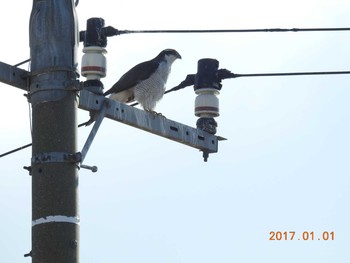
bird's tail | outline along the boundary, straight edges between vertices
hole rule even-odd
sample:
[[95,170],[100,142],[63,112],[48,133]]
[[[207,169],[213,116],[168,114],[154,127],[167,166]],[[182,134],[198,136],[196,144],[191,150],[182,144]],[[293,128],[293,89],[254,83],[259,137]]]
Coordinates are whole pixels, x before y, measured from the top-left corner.
[[77,127],[88,126],[94,122],[94,121],[91,117],[89,120],[78,125],[79,126]]
[[108,90],[104,93],[103,92],[103,96],[105,96],[105,97],[111,94],[112,92],[113,94],[113,88],[115,85],[113,87]]
[[87,121],[78,125],[78,127],[87,126],[91,125],[96,119],[96,112],[90,111],[90,119]]

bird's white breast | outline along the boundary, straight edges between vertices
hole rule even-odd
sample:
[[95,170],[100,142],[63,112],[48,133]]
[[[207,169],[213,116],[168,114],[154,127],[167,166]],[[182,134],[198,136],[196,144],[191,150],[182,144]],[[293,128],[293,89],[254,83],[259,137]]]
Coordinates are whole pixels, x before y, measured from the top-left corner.
[[151,77],[143,81],[134,87],[134,91],[135,99],[142,105],[145,110],[152,110],[155,108],[156,104],[163,96],[165,90],[165,86],[168,76],[170,72],[172,61],[170,64],[167,60],[161,62],[155,73],[151,75]]

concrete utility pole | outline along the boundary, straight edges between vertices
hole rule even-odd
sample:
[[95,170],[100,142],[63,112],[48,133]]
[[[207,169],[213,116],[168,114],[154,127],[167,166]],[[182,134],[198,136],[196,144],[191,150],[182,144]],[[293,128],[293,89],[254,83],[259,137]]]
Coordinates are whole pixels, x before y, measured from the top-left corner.
[[[92,18],[88,20],[86,32],[78,32],[74,0],[34,0],[30,20],[30,44],[31,72],[0,62],[0,81],[29,92],[28,98],[32,105],[32,151],[31,168],[26,167],[32,175],[32,251],[24,256],[32,256],[32,263],[79,263],[79,257],[78,167],[90,169],[96,172],[96,168],[82,164],[102,120],[107,117],[198,149],[203,151],[205,161],[210,153],[218,152],[218,140],[224,139],[216,135],[216,122],[211,118],[218,116],[218,102],[215,97],[221,87],[215,79],[218,62],[211,59],[200,65],[211,77],[206,79],[199,73],[195,91],[200,99],[196,99],[196,115],[202,119],[200,127],[196,129],[159,116],[153,116],[146,112],[122,103],[108,99],[101,95],[103,87],[100,78],[105,76],[104,48],[107,44],[107,37],[117,35],[118,31],[111,27],[104,27],[103,18]],[[98,116],[81,153],[77,151],[77,129],[76,114],[78,106],[85,110],[94,111]],[[80,36],[84,39],[85,55],[82,65],[82,73],[87,79],[83,84],[77,80],[77,50]],[[80,100],[78,105],[77,93],[81,87]]]
[[79,262],[79,223],[77,199],[78,195],[78,170],[76,157],[77,147],[76,139],[77,127],[76,119],[77,103],[77,94],[73,87],[76,79],[78,36],[77,22],[73,0],[34,0],[30,20],[30,46],[31,64],[30,87],[30,100],[32,104],[32,123],[33,127],[32,146],[32,250],[31,254],[33,263],[74,263]]

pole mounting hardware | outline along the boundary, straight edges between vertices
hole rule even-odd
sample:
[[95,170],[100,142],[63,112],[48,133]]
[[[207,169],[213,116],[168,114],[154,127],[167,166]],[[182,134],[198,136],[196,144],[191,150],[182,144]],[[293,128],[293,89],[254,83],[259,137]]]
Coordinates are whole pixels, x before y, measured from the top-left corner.
[[39,153],[34,156],[33,156],[31,160],[32,164],[52,163],[62,163],[60,162],[75,163],[80,162],[81,157],[81,153],[76,153],[56,152],[47,152],[45,153]]

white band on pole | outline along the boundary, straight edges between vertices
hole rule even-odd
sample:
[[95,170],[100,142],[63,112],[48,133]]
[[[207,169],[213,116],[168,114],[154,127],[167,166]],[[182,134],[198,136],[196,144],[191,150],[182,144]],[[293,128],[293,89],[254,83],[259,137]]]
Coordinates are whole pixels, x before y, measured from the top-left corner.
[[49,216],[37,219],[32,221],[32,227],[42,224],[55,222],[66,223],[79,224],[80,222],[80,221],[79,217],[70,217],[61,215],[58,215],[54,216]]

